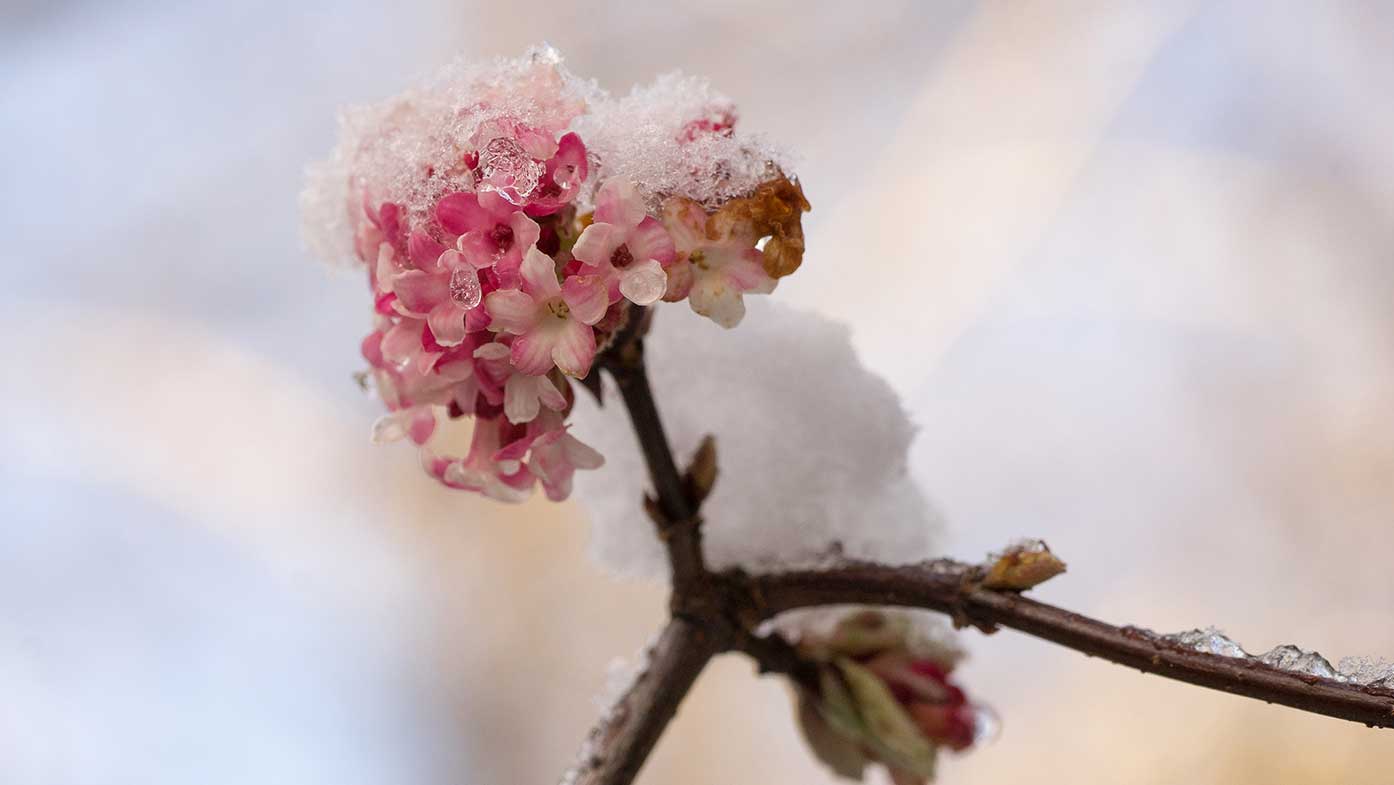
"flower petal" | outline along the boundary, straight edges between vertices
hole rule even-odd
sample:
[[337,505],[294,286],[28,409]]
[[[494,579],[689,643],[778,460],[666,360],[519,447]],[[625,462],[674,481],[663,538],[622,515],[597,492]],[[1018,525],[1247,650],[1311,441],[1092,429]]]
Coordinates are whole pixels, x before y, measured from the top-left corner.
[[[545,330],[535,329],[525,334],[517,336],[510,348],[510,359],[515,369],[520,373],[537,376],[544,374],[551,370],[554,362],[553,358],[559,339],[565,334],[560,330]],[[583,326],[588,332],[591,328]]]
[[622,232],[610,224],[601,222],[596,222],[585,228],[573,247],[572,252],[573,257],[589,265],[605,267],[609,265],[609,261],[615,250],[623,239]]
[[460,344],[466,336],[465,321],[466,309],[450,299],[433,308],[427,318],[427,322],[437,343],[443,346],[454,346]]
[[546,300],[561,294],[561,287],[556,275],[556,266],[554,260],[533,246],[529,248],[523,259],[521,273],[525,289],[537,300]]
[[584,324],[592,325],[598,322],[605,314],[610,304],[609,287],[605,276],[597,275],[574,275],[566,279],[562,288],[564,300],[571,310],[572,315]]
[[583,378],[588,374],[596,351],[596,343],[593,329],[577,320],[571,318],[561,328],[554,331],[555,336],[552,357],[558,367],[565,373],[576,378]]
[[392,280],[392,290],[398,297],[399,310],[408,315],[415,316],[424,316],[441,302],[449,299],[449,280],[447,275],[410,270],[395,276]]
[[721,326],[729,329],[739,324],[745,313],[745,307],[740,293],[736,291],[723,275],[700,276],[693,286],[689,294],[689,303],[693,311],[712,320]]
[[461,235],[471,231],[489,231],[496,221],[488,209],[481,205],[478,195],[470,193],[455,193],[443,197],[437,204],[435,210],[436,218],[444,229],[452,234]]
[[662,211],[663,223],[674,243],[676,250],[687,253],[709,241],[705,233],[706,213],[698,203],[684,197],[671,197],[664,203]]
[[445,249],[443,245],[432,238],[421,230],[411,232],[408,242],[408,256],[418,269],[433,271],[437,268],[437,260]]
[[602,185],[596,197],[595,221],[617,225],[623,230],[628,230],[638,225],[646,214],[646,206],[632,183],[628,179],[616,177],[608,180]]
[[730,259],[721,271],[735,287],[745,292],[767,294],[773,291],[778,281],[766,272],[762,263],[760,251],[751,248]]
[[484,300],[484,308],[491,318],[490,329],[518,334],[527,332],[536,326],[538,319],[538,305],[531,296],[519,290],[499,290],[489,294]]
[[653,259],[665,267],[673,262],[675,255],[675,247],[672,239],[659,221],[651,217],[644,217],[630,234],[625,241],[633,258],[638,261]]
[[382,340],[381,349],[382,357],[389,363],[399,368],[405,366],[422,349],[420,328],[421,322],[413,320],[404,320],[387,331]]
[[515,423],[529,422],[536,418],[540,410],[537,379],[545,380],[545,376],[527,376],[520,373],[510,376],[505,385],[504,411],[509,421]]

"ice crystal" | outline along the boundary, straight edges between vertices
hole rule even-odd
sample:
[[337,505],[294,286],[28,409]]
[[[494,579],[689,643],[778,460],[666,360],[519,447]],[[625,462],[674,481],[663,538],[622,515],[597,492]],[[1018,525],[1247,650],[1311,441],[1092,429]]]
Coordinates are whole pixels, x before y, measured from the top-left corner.
[[1341,659],[1338,665],[1338,671],[1347,681],[1357,684],[1388,689],[1394,689],[1394,663],[1381,658],[1357,657],[1346,657]]
[[1327,660],[1317,652],[1305,650],[1290,643],[1278,646],[1258,657],[1259,661],[1268,666],[1283,670],[1317,676],[1321,678],[1338,680],[1342,678]]
[[1214,627],[1208,627],[1204,629],[1195,629],[1161,636],[1166,640],[1197,651],[1232,658],[1245,658],[1250,656],[1239,644]]

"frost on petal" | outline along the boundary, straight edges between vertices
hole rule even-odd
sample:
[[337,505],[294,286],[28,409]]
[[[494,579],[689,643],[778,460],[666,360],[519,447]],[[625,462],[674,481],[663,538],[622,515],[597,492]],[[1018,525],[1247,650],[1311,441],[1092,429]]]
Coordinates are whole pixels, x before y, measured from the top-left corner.
[[667,275],[658,261],[651,259],[649,261],[636,263],[627,268],[619,275],[619,291],[629,300],[638,305],[650,305],[663,297],[667,284]]
[[498,331],[522,334],[532,329],[538,323],[538,306],[535,300],[527,294],[518,290],[500,290],[490,293],[484,300],[484,307],[491,318],[491,328]]

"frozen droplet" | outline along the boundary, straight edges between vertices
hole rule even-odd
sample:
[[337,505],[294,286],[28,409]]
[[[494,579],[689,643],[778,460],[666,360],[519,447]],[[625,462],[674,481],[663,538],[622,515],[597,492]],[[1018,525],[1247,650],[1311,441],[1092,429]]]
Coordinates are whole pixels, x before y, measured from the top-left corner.
[[398,441],[407,436],[410,419],[410,412],[404,410],[386,414],[378,418],[373,424],[371,434],[371,441],[376,444],[383,444]]
[[655,265],[651,268],[640,268],[631,270],[621,277],[619,287],[622,294],[631,301],[639,305],[649,305],[659,300],[665,294],[667,281],[666,276],[659,267]]
[[1324,657],[1315,651],[1308,651],[1291,644],[1285,644],[1276,647],[1260,656],[1259,661],[1268,666],[1283,670],[1311,675],[1327,679],[1344,680]]
[[532,158],[516,139],[500,137],[489,141],[480,154],[480,165],[483,176],[482,189],[495,191],[515,205],[524,203],[536,188],[540,179],[545,172],[545,165]]
[[973,742],[979,745],[994,742],[1000,736],[1001,728],[1001,722],[995,711],[985,706],[975,706],[973,710],[974,724]]
[[1387,661],[1382,658],[1356,657],[1346,657],[1340,660],[1338,667],[1339,673],[1351,682],[1365,686],[1370,686],[1394,689],[1394,662]]
[[1204,629],[1196,629],[1161,636],[1166,640],[1197,651],[1232,658],[1244,658],[1250,655],[1236,642],[1214,627],[1209,627]]
[[452,300],[465,309],[472,309],[479,305],[482,296],[480,282],[476,271],[468,268],[457,268],[451,274],[449,282],[449,293]]

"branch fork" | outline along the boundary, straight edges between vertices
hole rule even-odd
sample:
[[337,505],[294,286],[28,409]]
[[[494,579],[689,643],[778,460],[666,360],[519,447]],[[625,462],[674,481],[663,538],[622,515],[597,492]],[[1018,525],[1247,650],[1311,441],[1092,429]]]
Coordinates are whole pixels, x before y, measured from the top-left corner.
[[[780,673],[804,689],[817,690],[818,668],[778,634],[759,635],[759,625],[783,612],[806,607],[852,604],[922,608],[947,613],[957,627],[973,626],[988,635],[1005,626],[1089,655],[1175,680],[1381,728],[1394,728],[1394,690],[1333,681],[1193,649],[1137,627],[1118,627],[1024,597],[1021,592],[1065,570],[1048,549],[1009,550],[987,566],[940,559],[900,567],[848,560],[827,568],[754,575],[739,570],[711,571],[703,558],[700,507],[717,480],[716,447],[711,435],[704,440],[684,472],[677,469],[647,378],[642,341],[652,315],[637,307],[611,346],[598,359],[597,367],[609,373],[617,384],[643,452],[654,493],[642,502],[667,550],[671,572],[670,619],[650,651],[646,669],[590,734],[576,767],[564,778],[565,785],[625,785],[632,782],[693,683],[711,659],[724,652],[741,652],[752,659],[761,673]],[[588,378],[584,385],[599,397],[598,379]]]

